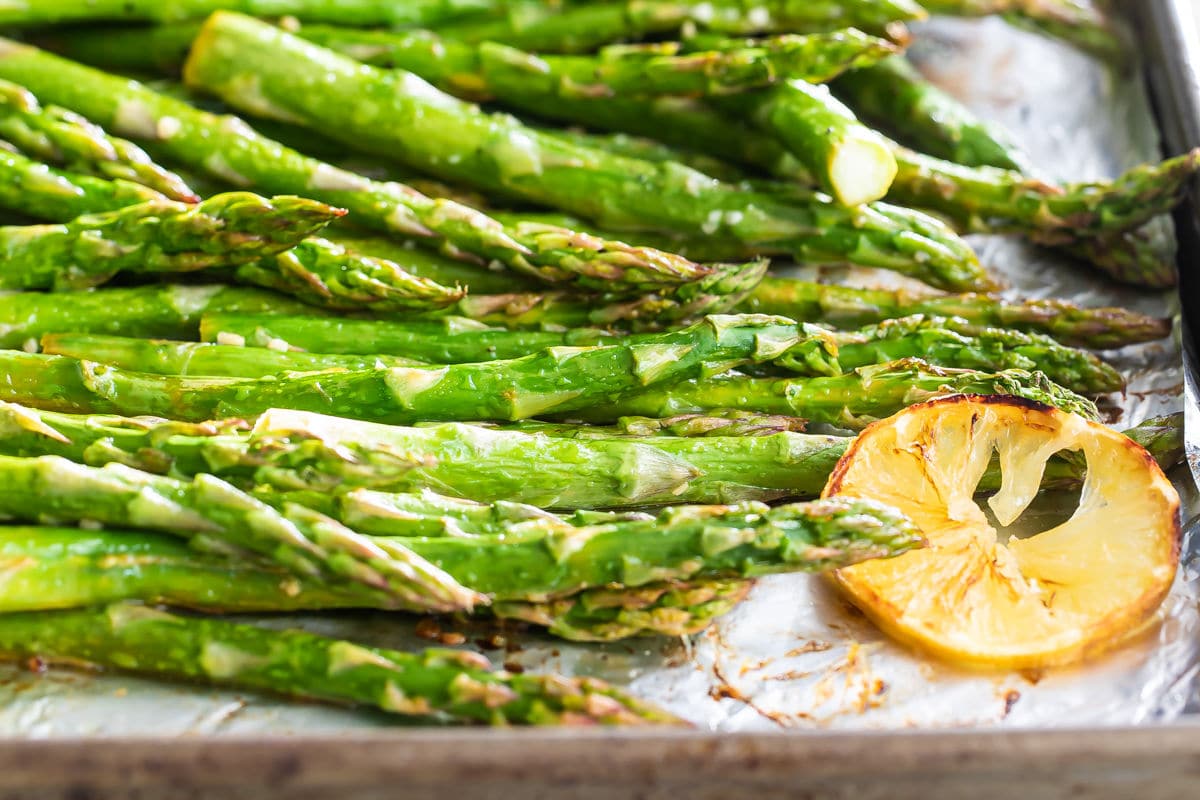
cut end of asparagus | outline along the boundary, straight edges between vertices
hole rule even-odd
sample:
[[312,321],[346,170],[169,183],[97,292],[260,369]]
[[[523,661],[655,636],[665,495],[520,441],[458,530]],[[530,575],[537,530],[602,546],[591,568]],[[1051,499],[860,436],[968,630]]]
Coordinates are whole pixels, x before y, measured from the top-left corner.
[[897,173],[897,163],[890,149],[884,141],[873,138],[856,137],[846,141],[834,150],[830,158],[829,172],[836,199],[845,206],[855,206],[881,199],[887,194]]

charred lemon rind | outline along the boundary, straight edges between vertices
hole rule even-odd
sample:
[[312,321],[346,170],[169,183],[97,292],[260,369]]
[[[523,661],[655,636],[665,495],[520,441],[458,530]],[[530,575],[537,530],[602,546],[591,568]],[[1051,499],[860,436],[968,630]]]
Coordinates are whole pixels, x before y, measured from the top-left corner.
[[[1132,440],[1099,424],[1020,397],[955,395],[916,405],[864,429],[836,466],[822,495],[871,498],[899,507],[921,526],[930,546],[883,562],[870,562],[834,572],[834,580],[854,604],[883,631],[899,641],[966,668],[1030,669],[1063,666],[1093,657],[1124,642],[1144,628],[1171,589],[1180,556],[1179,497],[1152,456]],[[1000,453],[1004,473],[1001,490],[989,500],[998,519],[1007,523],[1020,514],[1037,492],[1045,460],[1064,449],[1082,450],[1089,463],[1078,511],[1062,524],[1022,540],[1003,543],[973,498],[975,485],[995,453]]]

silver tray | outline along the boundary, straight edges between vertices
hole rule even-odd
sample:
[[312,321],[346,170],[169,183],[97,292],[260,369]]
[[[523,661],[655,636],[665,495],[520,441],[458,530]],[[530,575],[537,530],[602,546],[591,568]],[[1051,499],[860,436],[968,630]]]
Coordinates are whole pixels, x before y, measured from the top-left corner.
[[[763,583],[748,606],[710,635],[693,640],[579,647],[530,636],[516,652],[492,651],[495,661],[605,675],[673,708],[699,723],[692,731],[404,729],[383,715],[282,702],[207,689],[183,689],[130,678],[0,670],[0,736],[0,791],[2,798],[180,797],[269,798],[345,797],[656,797],[726,798],[736,791],[795,797],[913,798],[1070,797],[1140,798],[1196,797],[1200,790],[1200,681],[1197,676],[1200,544],[1190,519],[1185,557],[1176,628],[1096,669],[1013,684],[999,678],[985,685],[938,673],[934,692],[915,691],[930,675],[923,673],[886,688],[904,703],[878,704],[859,690],[873,681],[842,643],[830,670],[807,679],[793,665],[779,664],[779,688],[750,703],[716,690],[739,689],[741,675],[720,673],[722,658],[733,652],[744,667],[769,632],[754,628],[757,620],[784,612],[778,626],[811,643],[820,638],[804,626],[852,623],[833,596],[815,584]],[[1057,178],[1099,177],[1153,156],[1159,145],[1140,76],[1108,79],[1093,69],[1087,85],[1068,88],[1103,100],[1061,119],[1034,157]],[[1145,0],[1126,4],[1136,30],[1166,147],[1172,153],[1200,143],[1200,18],[1192,20],[1194,0]],[[999,51],[977,52],[944,75],[968,96],[990,92],[990,110],[1021,131],[1022,100],[1046,97],[1082,57],[1044,41],[1031,52],[1048,61],[1030,86],[1027,70],[994,80]],[[1114,293],[1077,271],[1049,272],[1048,256],[1010,243],[984,242],[981,250],[1014,284],[1014,293],[1069,296],[1091,304],[1119,303],[1162,314],[1165,296]],[[1133,375],[1132,390],[1111,420],[1125,423],[1179,408],[1178,340],[1113,356]],[[322,615],[302,619],[308,629],[412,647],[411,622],[378,615]],[[1187,300],[1199,297],[1200,219],[1196,200],[1175,219],[1180,241],[1185,320],[1200,325]],[[932,47],[969,47],[977,25],[954,23],[930,30]],[[862,639],[887,664],[889,646],[862,624],[847,641]],[[1091,125],[1104,130],[1096,148],[1072,148],[1070,138]],[[1175,476],[1190,510],[1199,506],[1185,471]],[[1011,35],[997,22],[985,22],[985,35]],[[923,52],[936,74],[939,54]],[[1200,466],[1200,441],[1189,455]],[[814,660],[820,650],[795,656]]]

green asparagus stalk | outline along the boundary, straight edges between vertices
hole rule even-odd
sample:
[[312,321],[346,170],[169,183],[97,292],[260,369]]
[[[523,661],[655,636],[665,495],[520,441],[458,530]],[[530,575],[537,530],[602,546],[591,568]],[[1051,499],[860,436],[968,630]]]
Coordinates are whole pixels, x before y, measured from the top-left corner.
[[1003,15],[1006,20],[1062,39],[1107,60],[1125,60],[1128,56],[1128,49],[1110,19],[1094,5],[1076,0],[924,0],[923,4],[931,13],[973,17],[978,16]]
[[484,657],[463,651],[430,650],[417,654],[372,648],[293,630],[276,631],[209,618],[176,616],[140,605],[116,604],[106,608],[0,615],[0,650],[9,656],[71,665],[86,664],[143,674],[378,708],[389,713],[495,724],[682,724],[678,718],[651,707],[598,680],[491,672]]
[[[218,314],[205,317],[201,325],[201,340],[239,346],[270,347],[280,352],[255,359],[230,349],[167,342],[159,344],[81,336],[52,337],[43,341],[43,351],[102,362],[129,369],[168,374],[254,376],[296,369],[359,368],[401,357],[436,363],[482,362],[523,356],[542,347],[592,345],[615,341],[613,334],[593,329],[545,330],[506,330],[452,318],[427,322],[387,322],[257,314]],[[1038,370],[1066,388],[1085,393],[1117,392],[1125,385],[1120,373],[1090,353],[1061,345],[1049,337],[1000,328],[976,326],[962,319],[918,315],[890,320],[856,332],[837,334],[838,364],[845,370],[912,357],[943,367],[994,371],[1008,369]],[[829,366],[819,359],[816,372],[802,350],[799,359],[786,352],[772,362],[775,366],[806,375],[820,375]],[[244,372],[243,363],[257,365]]]
[[[991,371],[1018,369],[1041,372],[1054,382],[1070,390],[1087,394],[1099,394],[1123,390],[1125,383],[1121,373],[1091,353],[1059,344],[1048,336],[992,327],[980,328],[961,319],[917,316],[889,320],[858,332],[837,335],[839,365],[844,369],[853,369],[910,357],[921,358],[936,366]],[[809,374],[806,366],[785,355],[776,363],[803,374]]]
[[[445,96],[412,73],[370,68],[255,20],[227,12],[211,17],[194,45],[185,70],[185,80],[257,114],[323,128],[334,98],[376,96],[388,101],[359,107],[331,132],[351,146],[391,157],[441,177],[544,205],[562,208],[618,229],[714,234],[737,240],[759,254],[789,253],[801,260],[819,263],[853,262],[900,271],[940,287],[965,289],[992,285],[970,249],[932,219],[887,206],[849,210],[814,196],[783,199],[723,184],[679,165],[643,162],[583,148]],[[254,99],[239,89],[253,80],[258,90]],[[256,54],[269,51],[273,57],[259,60]]]
[[567,106],[581,98],[666,95],[699,96],[726,94],[771,85],[789,78],[821,83],[853,66],[876,59],[882,53],[895,51],[887,41],[853,31],[781,37],[732,43],[724,40],[712,48],[671,42],[642,45],[611,45],[590,56],[539,56],[495,42],[472,44],[446,40],[430,32],[367,31],[327,26],[305,26],[296,32],[307,40],[367,63],[412,71],[453,94],[480,101],[518,94],[518,82],[524,82],[524,93],[562,99]]
[[[153,472],[186,475],[214,472],[240,485],[273,487],[282,492],[303,491],[325,497],[357,487],[408,493],[431,487],[441,493],[491,502],[521,502],[549,508],[603,508],[817,496],[850,439],[776,431],[759,437],[732,436],[684,437],[673,427],[680,418],[665,420],[669,436],[656,435],[661,429],[641,429],[651,435],[633,436],[645,422],[634,419],[606,438],[592,426],[524,423],[519,431],[455,424],[416,428],[391,427],[289,411],[268,411],[249,432],[239,420],[195,425],[155,419],[68,415],[0,404],[0,452],[22,456],[56,455],[87,464],[122,463]],[[396,501],[349,491],[345,499],[319,509],[343,517],[364,531],[397,532],[388,521]],[[1150,450],[1165,470],[1180,462],[1183,446],[1181,413],[1125,432]],[[1053,459],[1045,478],[1047,487],[1077,487],[1085,465]],[[980,484],[981,491],[998,488],[998,474],[993,470]],[[528,468],[514,473],[514,462]]]
[[101,284],[123,271],[154,273],[192,271],[219,266],[233,266],[285,251],[345,211],[299,197],[264,198],[247,192],[221,194],[194,206],[164,200],[148,202],[104,214],[86,215],[62,225],[10,226],[0,228],[0,247],[6,256],[0,289],[75,289]]
[[235,274],[239,281],[277,290],[317,307],[350,311],[368,311],[379,314],[437,310],[452,307],[466,296],[466,289],[459,286],[447,286],[410,273],[394,262],[353,252],[340,244],[310,236],[288,250],[268,258],[240,266]]
[[39,0],[33,3],[10,4],[0,9],[0,24],[9,27],[31,27],[88,22],[135,22],[166,23],[202,19],[215,11],[233,6],[247,14],[275,17],[292,16],[307,21],[326,21],[349,25],[423,26],[494,12],[498,4],[493,0],[408,0],[402,3],[379,0],[239,0],[232,4],[226,0]]
[[761,282],[743,306],[749,310],[851,328],[914,314],[964,318],[976,326],[1002,328],[1044,333],[1067,345],[1104,349],[1157,340],[1170,335],[1171,320],[1151,317],[1120,308],[1083,308],[1061,300],[1032,300],[1010,303],[996,296],[980,294],[941,295],[900,290],[869,290],[769,277]]
[[877,419],[886,417],[909,405],[946,394],[1003,394],[1023,397],[1093,419],[1099,417],[1094,403],[1049,381],[1042,373],[1014,369],[993,373],[935,367],[917,358],[863,367],[843,376],[811,379],[799,378],[757,378],[734,374],[701,380],[690,380],[647,389],[616,402],[562,415],[574,421],[606,423],[624,416],[663,417],[686,413],[704,413],[716,409],[735,408],[770,414],[795,415],[849,429],[859,429]]
[[896,146],[895,151],[899,168],[889,199],[932,209],[953,219],[961,226],[974,232],[1019,232],[1039,243],[1053,245],[1075,244],[1082,239],[1134,229],[1156,216],[1170,211],[1180,200],[1189,181],[1200,169],[1200,149],[1161,163],[1134,168],[1112,182],[1075,184],[1059,188],[1014,172],[985,167],[967,168]]
[[[0,556],[23,565],[0,586],[0,610],[5,614],[92,606],[131,600],[226,613],[271,612],[390,607],[379,595],[350,584],[333,585],[296,577],[271,565],[198,553],[174,538],[142,531],[87,531],[69,528],[9,526],[0,529]],[[742,601],[753,582],[744,580],[715,580],[686,583],[658,583],[634,589],[594,589],[546,602],[507,601],[486,609],[492,616],[540,625],[563,638],[586,641],[606,641],[643,635],[679,636],[698,632]]]
[[837,371],[828,332],[773,316],[713,316],[688,328],[627,343],[623,341],[591,347],[554,347],[514,360],[432,367],[398,367],[288,375],[254,380],[231,378],[183,378],[128,371],[65,357],[0,351],[0,367],[10,378],[0,390],[1,399],[68,411],[155,415],[187,421],[254,416],[276,406],[393,423],[455,419],[516,420],[554,412],[561,413],[612,402],[645,386],[703,375],[749,363],[762,363],[789,351],[809,350],[814,363],[827,358],[831,374]]
[[[418,47],[426,51],[448,46],[463,63],[454,76],[438,76],[486,95],[490,81],[513,82],[518,74],[531,85],[529,91],[552,96],[600,99],[616,95],[643,96],[668,95],[691,96],[721,95],[769,86],[786,79],[825,80],[862,56],[859,47],[844,47],[845,39],[824,36],[792,37],[734,49],[684,52],[681,43],[669,42],[641,45],[611,45],[590,56],[539,56],[502,44],[487,41],[477,46],[443,41],[437,36],[422,32],[400,33],[307,26],[300,31],[304,38],[342,52],[349,50],[369,55],[364,61],[389,62],[401,68],[415,58],[407,53]],[[471,80],[476,73],[482,76],[482,81]],[[446,62],[446,55],[439,53],[437,57]],[[421,62],[434,60],[427,55]]]
[[888,131],[906,145],[933,156],[968,167],[992,166],[1027,174],[1035,173],[1024,154],[1010,142],[1006,133],[978,118],[955,98],[924,78],[904,56],[894,56],[872,65],[851,71],[837,78],[833,85],[834,92],[852,107],[857,114],[880,129]]
[[728,506],[683,506],[667,508],[653,516],[633,515],[578,527],[551,520],[526,520],[508,536],[492,538],[420,537],[389,537],[383,541],[405,545],[496,601],[535,601],[578,593],[579,589],[618,586],[633,588],[664,581],[751,577],[770,573],[824,570],[870,558],[891,556],[920,545],[920,537],[912,523],[887,506],[865,501],[812,501],[772,507],[752,501]]
[[258,289],[208,284],[204,285],[155,285],[101,289],[50,294],[27,292],[0,293],[0,347],[34,349],[42,335],[59,332],[71,332],[156,338],[197,339],[201,316],[209,310],[314,314],[318,311],[293,299]]
[[909,0],[869,0],[835,4],[770,0],[761,3],[741,0],[718,0],[714,2],[693,2],[689,0],[653,0],[649,2],[626,1],[614,3],[591,3],[568,6],[560,10],[551,4],[531,9],[525,6],[499,19],[467,20],[438,27],[445,37],[473,42],[497,41],[535,52],[588,52],[606,44],[674,33],[691,25],[726,34],[787,33],[825,31],[849,27],[900,34],[904,22],[922,19],[926,12]]
[[763,92],[725,99],[722,104],[750,119],[761,128],[776,137],[809,171],[817,184],[845,205],[854,206],[881,199],[887,194],[897,173],[897,163],[884,138],[859,122],[851,110],[834,98],[827,87],[809,84],[803,81],[788,81]]
[[181,177],[159,166],[140,148],[132,142],[112,136],[86,119],[65,109],[52,106],[43,108],[32,94],[16,84],[0,80],[0,136],[25,152],[41,159],[62,164],[71,169],[89,172],[100,177],[123,180],[146,186],[170,199],[182,202],[198,202],[201,198],[192,191]]
[[[1147,450],[1165,472],[1184,462],[1184,422],[1182,412],[1149,419],[1123,432],[1127,437]],[[791,473],[795,481],[793,496],[804,497],[828,478],[828,472],[839,459],[852,439],[834,439],[822,447],[814,446],[804,457],[792,459]],[[377,530],[386,534],[395,533],[387,524],[388,511],[396,501],[392,498],[405,498],[409,496],[364,489],[347,492],[341,510],[335,512],[353,518],[364,531]],[[1080,452],[1061,452],[1047,462],[1041,486],[1043,490],[1071,490],[1080,486],[1087,472],[1086,458]],[[587,440],[604,436],[594,425],[530,422],[523,422],[512,429],[555,437]],[[697,462],[712,463],[718,456],[705,450],[706,444],[688,445],[658,436],[644,441],[670,450],[677,455],[685,455]],[[772,457],[764,451],[742,450],[739,445],[745,442],[735,437],[726,437],[717,431],[725,448],[725,457],[735,462],[756,457],[765,461]],[[975,490],[982,493],[993,492],[1001,487],[1001,474],[998,461],[993,460]],[[621,419],[621,425],[628,435],[638,433],[638,421],[646,419],[633,417]],[[652,437],[658,432],[651,428],[645,433]],[[769,484],[775,479],[768,477],[763,482]],[[771,439],[775,434],[768,431],[766,438]],[[791,437],[795,443],[802,440],[798,437]],[[402,500],[400,506],[410,501]]]
[[66,172],[32,160],[21,154],[0,149],[0,208],[43,220],[62,222],[87,214],[112,211],[147,202],[163,202],[167,200],[162,194],[145,186],[123,180],[110,180]]
[[270,486],[283,491],[305,490],[324,494],[356,487],[402,492],[432,488],[443,494],[489,502],[522,502],[548,508],[601,508],[777,499],[790,496],[817,496],[847,442],[844,438],[783,432],[757,437],[631,436],[623,429],[602,440],[579,435],[557,426],[554,436],[455,423],[413,428],[380,425],[293,411],[273,410],[261,416],[250,431],[240,419],[192,425],[159,419],[69,415],[5,404],[0,407],[0,452],[22,456],[56,455],[86,464],[122,463],[145,471],[178,475],[217,474],[243,487]]
[[392,233],[415,238],[432,247],[442,247],[463,258],[485,264],[495,260],[521,272],[552,282],[578,281],[612,293],[624,286],[641,290],[653,286],[676,285],[707,276],[712,271],[670,254],[600,239],[547,225],[504,226],[475,210],[450,201],[431,199],[400,183],[374,181],[302,155],[258,134],[235,118],[215,116],[129,81],[58,58],[35,48],[0,39],[0,78],[23,84],[42,99],[62,105],[130,138],[155,143],[157,152],[200,171],[234,183],[294,188],[287,190],[347,207],[356,221]]
[[89,521],[154,530],[187,538],[200,547],[216,547],[257,553],[277,562],[300,576],[329,579],[334,576],[358,583],[393,597],[402,607],[434,611],[469,609],[484,599],[403,547],[363,536],[316,512],[288,503],[278,511],[218,478],[204,473],[186,481],[139,471],[119,464],[96,467],[80,465],[57,456],[27,458],[0,456],[0,507],[7,518],[34,521],[49,518],[60,521]]

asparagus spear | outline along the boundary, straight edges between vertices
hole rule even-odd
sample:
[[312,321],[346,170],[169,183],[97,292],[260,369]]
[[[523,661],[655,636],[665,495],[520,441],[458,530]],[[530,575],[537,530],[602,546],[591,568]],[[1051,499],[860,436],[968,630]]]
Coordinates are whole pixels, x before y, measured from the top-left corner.
[[[613,334],[591,329],[512,331],[449,318],[435,322],[384,322],[257,314],[218,314],[205,317],[200,327],[203,341],[284,350],[255,359],[229,348],[172,343],[153,344],[82,336],[52,337],[43,341],[43,351],[102,362],[129,369],[171,374],[254,376],[295,369],[360,368],[398,356],[438,363],[480,362],[518,357],[544,347],[590,345],[614,341]],[[1049,337],[992,327],[981,328],[961,319],[919,315],[895,319],[851,333],[835,334],[839,365],[845,370],[915,356],[938,366],[994,371],[1006,369],[1041,370],[1052,380],[1072,390],[1088,393],[1116,392],[1125,386],[1120,373],[1090,353],[1061,345]],[[823,374],[828,365],[818,360],[816,373],[802,353],[799,359],[786,352],[771,363],[775,366],[805,375]],[[639,341],[637,334],[626,341]]]
[[[0,554],[23,565],[0,585],[0,612],[9,613],[84,607],[131,600],[219,612],[272,612],[353,608],[390,608],[385,598],[351,584],[333,585],[296,577],[271,565],[198,553],[172,537],[142,531],[88,531],[72,528],[8,526],[0,530]],[[678,636],[698,632],[741,602],[753,582],[742,580],[713,580],[696,582],[648,584],[637,589],[594,589],[546,602],[504,601],[483,612],[502,619],[513,619],[543,626],[559,637],[587,641],[608,641],[642,635]]]
[[451,307],[465,297],[467,289],[457,286],[446,286],[410,273],[394,262],[353,252],[340,244],[310,236],[283,253],[240,266],[235,274],[239,281],[273,289],[298,298],[313,306],[337,310],[366,311],[383,314],[412,311],[430,311]]
[[[839,363],[843,369],[852,369],[910,357],[921,358],[936,366],[992,371],[1015,369],[1042,372],[1051,380],[1068,389],[1087,394],[1098,394],[1123,390],[1125,383],[1121,373],[1091,353],[1061,345],[1048,336],[992,327],[980,328],[961,319],[918,315],[890,320],[854,333],[840,334],[836,337]],[[785,355],[776,363],[798,372],[808,373],[807,368]]]
[[857,114],[881,129],[889,131],[905,144],[938,158],[969,167],[991,166],[1028,174],[1035,173],[1025,156],[1010,142],[1006,133],[978,118],[955,98],[922,77],[904,56],[895,56],[843,74],[833,84],[834,92],[852,107]]
[[[398,3],[387,0],[238,0],[233,5],[244,13],[271,17],[292,16],[308,21],[325,21],[351,25],[419,26],[436,24],[495,11],[498,4],[493,0],[408,0]],[[9,4],[0,9],[0,25],[15,27],[33,27],[83,22],[116,22],[129,21],[163,23],[202,19],[215,11],[230,7],[228,0],[38,0],[32,3]]]
[[0,149],[0,208],[40,219],[64,222],[86,214],[117,210],[136,204],[167,201],[161,193],[142,185],[123,180],[109,180],[66,172],[32,160],[21,154]]
[[524,7],[499,19],[467,20],[438,27],[445,37],[474,42],[496,41],[538,52],[588,52],[609,43],[673,33],[692,24],[714,31],[733,34],[814,32],[850,27],[901,35],[903,23],[924,18],[926,12],[908,0],[855,0],[843,3],[799,3],[788,0],[695,2],[691,0],[652,0],[648,2],[625,0],[615,3],[591,3],[571,5],[561,10],[549,3],[532,9]]
[[399,367],[286,375],[255,380],[228,378],[182,378],[133,372],[63,357],[0,351],[0,366],[10,378],[0,391],[4,399],[70,411],[157,415],[188,421],[259,414],[274,407],[326,412],[383,422],[473,418],[514,420],[612,402],[643,387],[746,364],[765,362],[787,351],[809,350],[814,363],[827,358],[829,373],[837,370],[828,332],[778,317],[713,315],[688,328],[627,343],[623,341],[591,347],[554,347],[514,360],[432,367]]
[[683,724],[675,717],[651,707],[598,680],[490,672],[483,657],[463,651],[430,650],[417,654],[372,648],[293,630],[275,631],[208,618],[176,616],[140,605],[116,604],[104,608],[0,615],[0,650],[8,655],[74,665],[83,663],[149,675],[265,691],[299,697],[372,706],[391,713],[495,724]]
[[718,51],[691,48],[685,53],[680,42],[669,42],[641,45],[610,45],[589,56],[541,56],[489,41],[478,45],[444,41],[429,32],[362,31],[325,26],[305,26],[300,32],[304,38],[340,52],[360,53],[368,57],[360,59],[407,69],[406,63],[437,64],[438,74],[429,81],[448,82],[486,100],[490,83],[506,84],[521,79],[530,84],[530,92],[552,96],[600,99],[616,95],[645,96],[665,95],[703,96],[727,94],[768,86],[785,79],[825,80],[862,58],[862,45],[839,36],[787,37]]
[[0,136],[25,152],[42,159],[62,164],[72,169],[90,172],[100,177],[125,180],[148,187],[171,199],[183,202],[196,202],[200,199],[179,176],[159,166],[140,148],[132,142],[112,136],[86,119],[65,109],[52,106],[43,108],[32,94],[15,84],[0,80]]
[[444,39],[430,32],[367,31],[329,26],[304,26],[296,32],[307,40],[371,64],[412,71],[453,94],[479,101],[529,94],[562,99],[567,107],[581,98],[666,95],[709,96],[768,86],[789,78],[822,83],[852,66],[873,60],[895,48],[886,41],[854,31],[781,37],[732,43],[721,39],[712,47],[671,42],[642,45],[611,45],[590,56],[540,56],[491,41],[476,45]]
[[659,387],[650,387],[617,402],[572,412],[561,416],[583,422],[609,422],[623,416],[663,417],[686,413],[705,413],[713,409],[736,408],[760,413],[804,416],[812,422],[827,423],[856,430],[879,418],[886,417],[907,406],[939,395],[959,393],[1016,395],[1094,419],[1098,416],[1094,403],[1050,382],[1042,373],[1010,370],[993,373],[935,367],[916,358],[859,368],[843,376],[822,378],[757,378],[733,374],[704,380],[690,380]]
[[[283,492],[304,490],[325,497],[357,486],[405,493],[431,487],[442,493],[494,502],[515,501],[556,508],[604,508],[688,502],[712,503],[735,497],[764,500],[818,495],[850,439],[776,431],[760,437],[722,436],[691,438],[651,435],[638,437],[640,420],[606,437],[592,426],[541,424],[512,431],[457,424],[405,429],[289,411],[268,411],[248,433],[240,420],[193,425],[156,419],[66,415],[5,404],[0,407],[0,452],[24,456],[52,454],[89,464],[124,463],[149,471],[186,475],[213,472],[239,484],[274,487]],[[396,500],[348,492],[346,499],[320,507],[366,531],[397,532],[388,521]],[[1150,450],[1165,469],[1179,463],[1182,451],[1182,414],[1131,429],[1125,433]],[[1077,486],[1084,466],[1059,459],[1048,469],[1047,486]],[[981,490],[1000,486],[994,474],[981,483]],[[526,465],[528,472],[513,472],[512,463]]]
[[[240,485],[327,493],[352,486],[401,491],[435,488],[442,493],[494,502],[515,501],[556,508],[599,508],[817,495],[845,445],[841,437],[802,435],[774,430],[750,443],[743,437],[705,437],[698,445],[681,438],[697,433],[678,417],[656,423],[634,420],[632,429],[605,430],[552,427],[553,438],[534,428],[527,431],[484,428],[458,423],[417,428],[385,426],[274,409],[261,416],[251,431],[239,420],[199,424],[169,422],[161,419],[71,415],[0,405],[0,452],[24,456],[51,454],[88,464],[123,463],[146,471],[184,475],[214,472]],[[527,465],[536,482],[511,469],[514,462]],[[671,436],[631,436],[662,432]]]
[[70,332],[183,339],[197,339],[200,319],[207,310],[292,313],[320,313],[306,305],[278,294],[258,289],[209,285],[155,285],[76,291],[50,295],[42,293],[0,293],[0,347],[34,349],[40,337],[48,333]]
[[[802,260],[821,263],[850,261],[900,271],[941,287],[978,288],[992,284],[969,248],[932,219],[890,207],[848,210],[816,197],[783,199],[729,186],[678,165],[642,162],[571,145],[503,116],[492,115],[443,95],[412,73],[370,68],[248,17],[227,13],[212,16],[192,49],[185,72],[186,81],[258,114],[323,128],[334,98],[376,96],[387,100],[359,107],[331,132],[353,147],[390,156],[442,177],[542,204],[560,207],[617,228],[708,234],[732,238],[763,254],[787,252]],[[252,80],[259,91],[254,99],[239,89]],[[255,55],[268,50],[273,58],[260,60]]]
[[748,117],[761,128],[778,138],[811,174],[821,188],[832,193],[842,204],[852,206],[881,199],[886,195],[897,173],[897,162],[883,137],[860,123],[849,109],[833,97],[828,88],[799,81],[788,81],[763,92],[725,99],[722,105]]
[[1046,333],[1064,344],[1103,349],[1156,340],[1169,336],[1172,327],[1170,320],[1150,317],[1120,308],[1082,308],[1061,300],[1032,300],[1010,303],[996,296],[977,294],[943,295],[914,293],[903,290],[870,290],[768,277],[761,282],[744,305],[747,310],[784,315],[795,319],[824,322],[839,327],[856,327],[892,318],[920,314],[963,318],[976,325]]
[[1138,166],[1110,183],[1080,183],[1058,188],[1013,172],[984,167],[967,168],[895,146],[899,170],[889,198],[928,208],[950,217],[963,227],[976,232],[1020,232],[1036,242],[1052,245],[1074,244],[1081,239],[1133,229],[1152,218],[1169,211],[1178,203],[1190,179],[1200,170],[1200,149],[1155,165]]
[[[1184,458],[1183,413],[1176,413],[1149,419],[1138,425],[1123,431],[1126,436],[1147,450],[1164,471],[1181,464]],[[1086,474],[1086,459],[1081,452],[1064,452],[1057,454],[1047,463],[1042,489],[1072,489],[1078,487]],[[799,496],[806,496],[809,486],[824,480],[818,474],[830,456],[835,464],[850,439],[834,440],[822,449],[814,448],[808,456],[793,469]],[[593,425],[569,424],[528,421],[514,425],[511,429],[562,437],[590,439],[605,436],[604,429]],[[371,508],[387,508],[391,495],[371,490],[362,490],[360,508],[353,512],[357,519],[365,520]],[[642,426],[649,418],[629,417],[620,419],[619,430],[627,436],[640,434],[652,436],[658,432],[652,426],[643,430]],[[977,487],[978,492],[994,492],[1001,486],[998,462],[992,462]],[[728,449],[726,455],[734,460],[742,457],[736,449]],[[384,527],[382,522],[363,522],[364,528]],[[665,444],[662,437],[648,441],[657,445]],[[349,510],[354,492],[349,492],[346,503]],[[699,416],[699,420],[712,420],[712,416]],[[769,428],[765,435],[769,437],[776,431]],[[703,458],[715,460],[715,456],[703,454]],[[700,445],[694,452],[699,454],[704,446]],[[674,443],[667,443],[665,447],[674,448]],[[725,436],[719,429],[716,436]]]
[[577,527],[547,520],[526,520],[514,535],[493,538],[393,537],[384,541],[402,543],[496,601],[548,599],[576,593],[579,589],[621,585],[632,588],[662,581],[748,577],[771,573],[824,570],[870,558],[894,555],[920,545],[920,537],[912,523],[889,508],[876,503],[853,500],[834,503],[815,501],[772,507],[752,501],[729,506],[683,506],[668,508],[647,519],[639,515]]
[[0,507],[7,518],[37,521],[48,517],[60,521],[89,521],[161,531],[183,537],[204,548],[215,540],[220,548],[258,553],[305,577],[324,578],[336,576],[390,595],[404,607],[433,611],[468,609],[485,600],[401,545],[381,542],[355,533],[332,519],[295,504],[281,504],[279,511],[211,475],[201,474],[187,481],[156,475],[115,463],[102,467],[83,466],[54,455],[32,458],[0,456]]
[[0,39],[0,78],[19,82],[45,100],[67,107],[127,137],[154,142],[164,155],[196,169],[234,183],[277,187],[274,191],[291,191],[345,206],[356,221],[391,233],[402,234],[484,264],[495,260],[521,272],[552,282],[579,281],[609,292],[683,283],[709,275],[712,271],[665,252],[633,247],[545,225],[503,226],[475,210],[450,201],[431,199],[400,183],[374,181],[302,155],[260,135],[235,118],[215,116],[136,84],[13,42]]
[[120,272],[186,272],[218,266],[233,266],[287,250],[345,211],[299,197],[264,198],[247,192],[221,194],[194,206],[163,200],[144,203],[108,213],[82,216],[62,225],[10,226],[0,228],[0,246],[6,257],[0,289],[46,289],[81,288],[105,282]]

